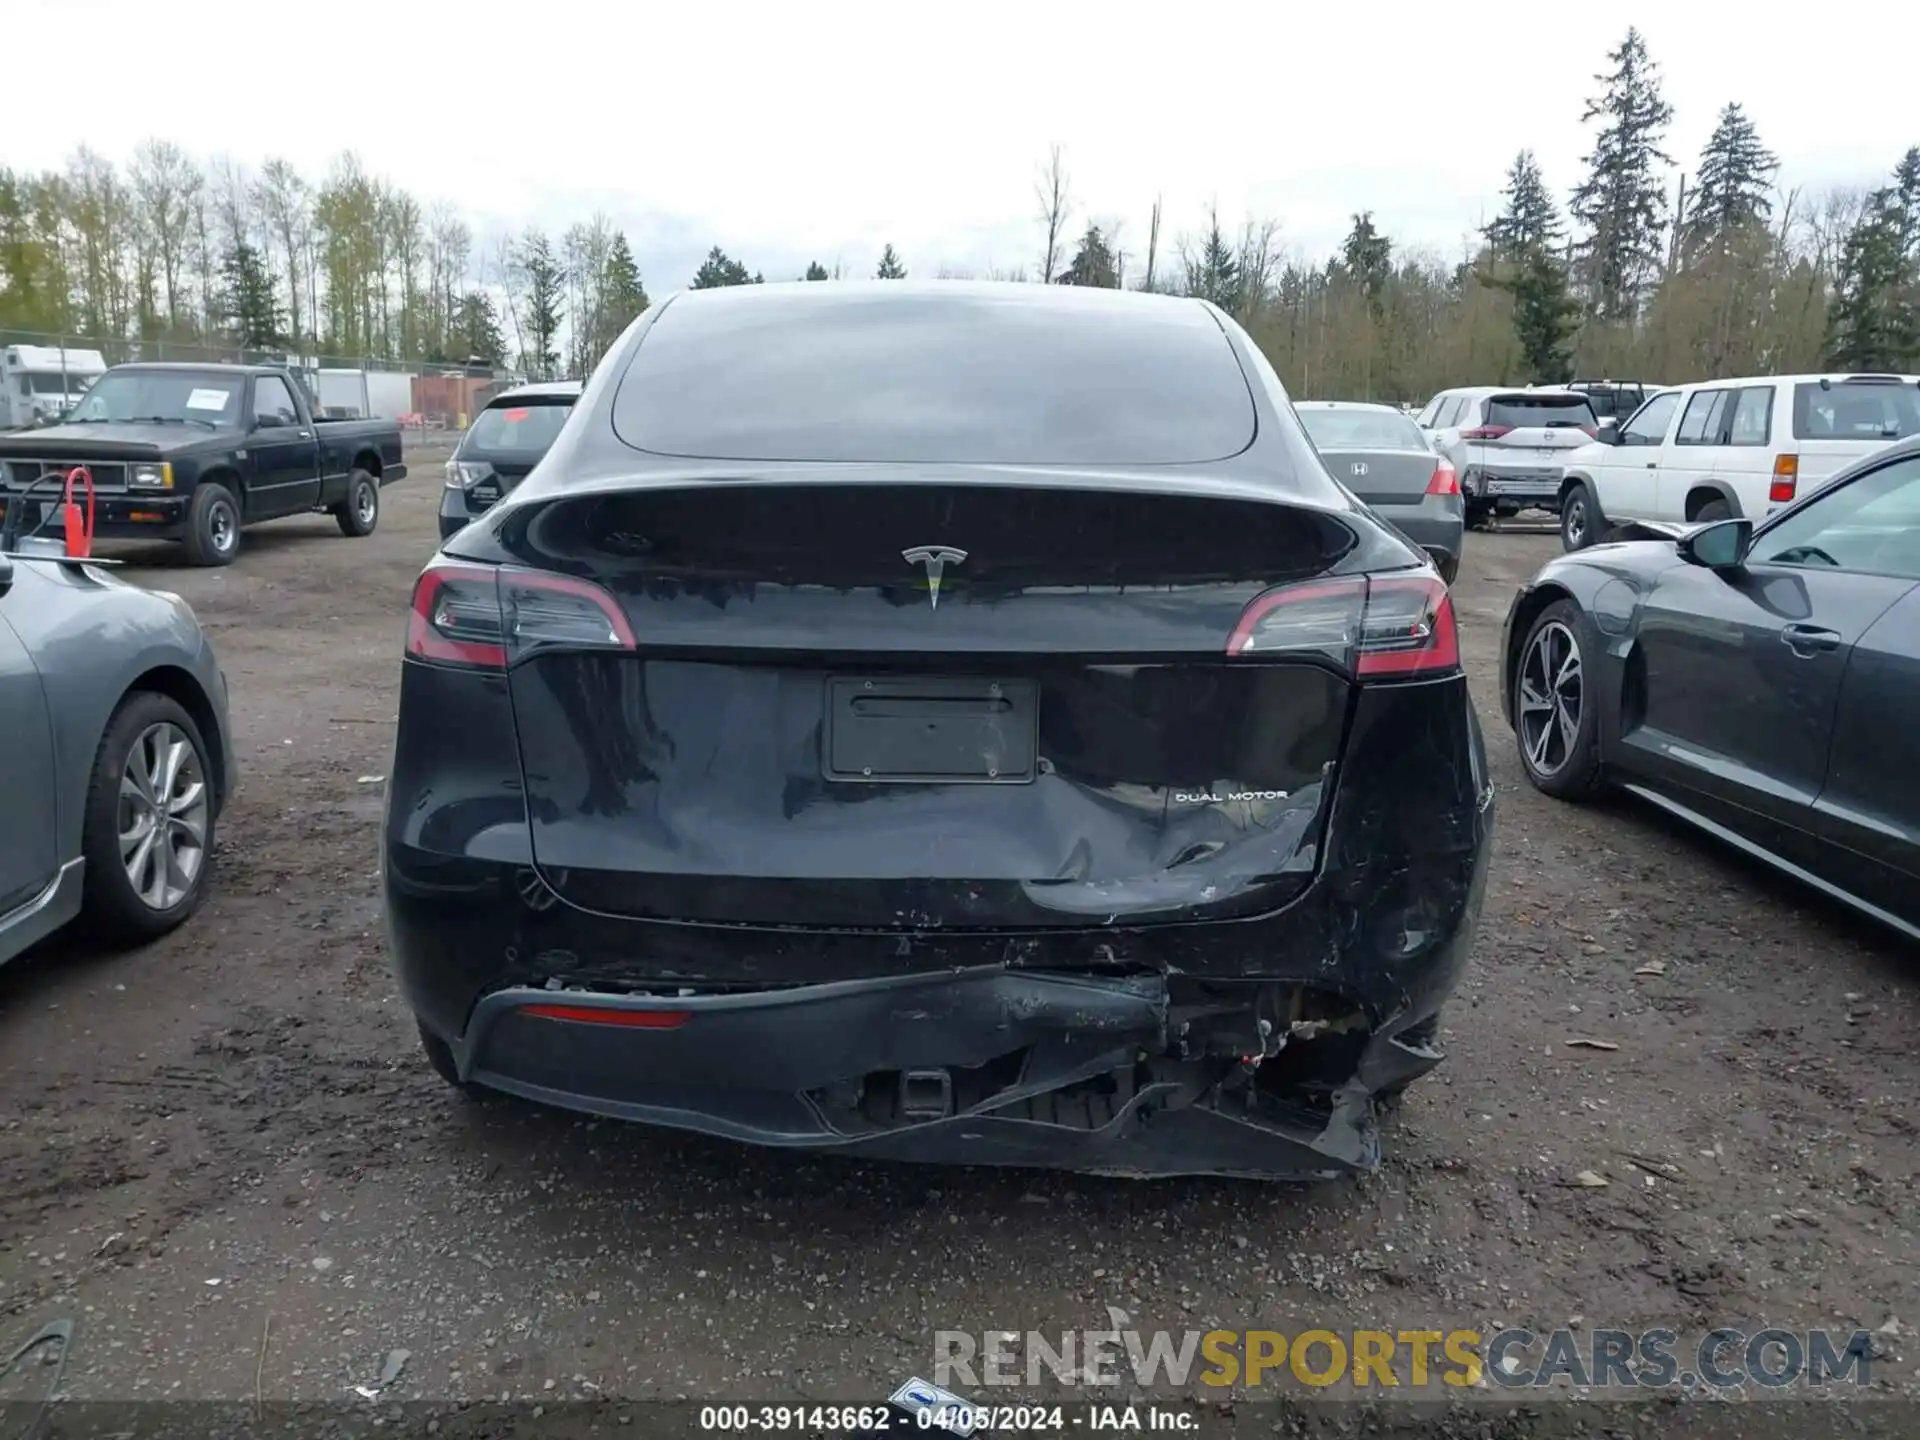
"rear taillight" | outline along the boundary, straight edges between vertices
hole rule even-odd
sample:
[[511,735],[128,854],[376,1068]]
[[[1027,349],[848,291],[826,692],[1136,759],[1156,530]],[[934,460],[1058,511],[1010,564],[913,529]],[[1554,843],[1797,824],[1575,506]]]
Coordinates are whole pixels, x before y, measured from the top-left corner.
[[1797,455],[1782,454],[1775,457],[1769,494],[1769,503],[1780,504],[1793,501],[1797,491]]
[[1460,664],[1456,622],[1448,588],[1436,575],[1356,577],[1302,583],[1273,590],[1255,599],[1247,608],[1228,642],[1227,653],[1234,656],[1319,655],[1368,680],[1456,671]]
[[1463,439],[1476,440],[1491,440],[1500,438],[1509,433],[1513,426],[1493,425],[1464,429],[1461,433]]
[[1443,461],[1436,468],[1431,476],[1425,493],[1429,496],[1459,496],[1461,491],[1457,473],[1452,466]]
[[410,657],[438,664],[498,670],[538,650],[548,648],[634,649],[636,642],[631,627],[610,594],[589,581],[514,568],[435,562],[427,567],[416,582],[409,617],[407,652]]
[[1597,439],[1598,435],[1598,429],[1597,425],[1583,425],[1579,427],[1583,433],[1587,435],[1590,439]]
[[617,1008],[598,1005],[576,1005],[552,1003],[531,1003],[515,1007],[518,1014],[535,1018],[574,1023],[633,1029],[677,1029],[690,1018],[691,1012],[682,1010]]

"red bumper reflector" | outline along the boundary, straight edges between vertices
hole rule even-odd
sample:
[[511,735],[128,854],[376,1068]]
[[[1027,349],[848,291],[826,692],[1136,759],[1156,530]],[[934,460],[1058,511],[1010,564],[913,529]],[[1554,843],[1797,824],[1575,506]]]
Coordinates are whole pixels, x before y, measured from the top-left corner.
[[641,1029],[674,1029],[685,1023],[692,1012],[671,1010],[614,1008],[610,1007],[536,1003],[517,1007],[517,1013],[537,1018],[577,1023]]

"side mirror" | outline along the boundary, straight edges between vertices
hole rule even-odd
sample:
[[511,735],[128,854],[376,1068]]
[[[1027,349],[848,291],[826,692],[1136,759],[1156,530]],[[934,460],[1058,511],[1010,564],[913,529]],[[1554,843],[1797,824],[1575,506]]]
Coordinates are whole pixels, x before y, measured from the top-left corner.
[[1709,524],[1682,537],[1676,547],[1681,557],[1690,563],[1716,570],[1733,570],[1741,567],[1752,543],[1754,524],[1750,519],[1736,518]]
[[11,589],[14,582],[14,563],[11,558],[5,555],[0,555],[0,597],[4,597]]
[[1610,444],[1618,444],[1619,426],[1616,418],[1607,418],[1599,420],[1596,427],[1596,437],[1601,443]]

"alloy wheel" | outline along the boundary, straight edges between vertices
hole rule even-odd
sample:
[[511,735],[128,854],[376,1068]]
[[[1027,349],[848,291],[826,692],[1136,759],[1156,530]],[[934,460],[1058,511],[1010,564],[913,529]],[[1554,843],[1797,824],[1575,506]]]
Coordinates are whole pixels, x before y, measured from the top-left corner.
[[1557,619],[1541,627],[1530,642],[1520,670],[1518,703],[1520,738],[1530,767],[1543,778],[1555,775],[1569,764],[1579,735],[1584,697],[1582,660],[1577,640],[1569,627]]
[[190,893],[204,863],[210,800],[200,758],[186,732],[164,720],[145,729],[130,749],[120,782],[118,836],[122,863],[134,891],[151,910],[164,911],[179,905]]

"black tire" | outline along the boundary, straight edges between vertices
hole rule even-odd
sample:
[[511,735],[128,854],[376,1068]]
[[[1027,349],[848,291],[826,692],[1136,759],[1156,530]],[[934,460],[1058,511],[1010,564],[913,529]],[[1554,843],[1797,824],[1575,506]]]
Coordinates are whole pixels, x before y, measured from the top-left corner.
[[188,526],[185,543],[190,562],[197,566],[223,566],[232,563],[240,550],[241,511],[232,493],[222,485],[215,483],[202,483],[196,486],[188,514]]
[[[214,849],[217,783],[211,756],[195,721],[176,700],[153,691],[130,691],[115,712],[97,750],[84,808],[82,852],[85,864],[81,921],[83,927],[104,940],[131,944],[153,939],[178,927],[196,910],[204,894]],[[176,887],[162,874],[154,891],[162,903],[143,898],[130,873],[122,842],[138,818],[141,802],[123,794],[122,782],[138,747],[145,747],[150,733],[178,735],[191,750],[192,771],[185,760],[168,775],[174,782],[160,804],[145,806],[150,817],[160,819],[162,810],[174,821],[144,853],[155,868],[164,863],[155,851],[166,845],[178,866],[184,866],[192,808],[168,804],[183,794],[195,776],[206,802],[199,812],[199,853],[186,884]],[[175,887],[184,892],[169,902],[167,897]]]
[[1436,566],[1444,583],[1450,588],[1455,584],[1459,566],[1459,557],[1455,555],[1435,557]]
[[[1579,605],[1563,599],[1546,607],[1533,622],[1522,645],[1519,664],[1515,667],[1511,701],[1517,752],[1527,779],[1538,791],[1572,802],[1592,798],[1603,790],[1598,737],[1598,698],[1589,679],[1602,648]],[[1554,733],[1541,744],[1530,730],[1530,717],[1541,713],[1523,708],[1523,697],[1531,690],[1556,703],[1549,719],[1535,722],[1551,725]],[[1541,673],[1547,671],[1565,677],[1564,645],[1569,642],[1577,668],[1573,684],[1563,677],[1559,686],[1542,688]],[[1566,737],[1565,713],[1575,710],[1571,742]],[[1543,654],[1535,655],[1544,637],[1548,637]],[[1577,703],[1569,705],[1570,695],[1577,695]],[[1541,752],[1539,761],[1533,753],[1537,745]]]
[[1465,525],[1468,530],[1485,530],[1489,528],[1493,509],[1491,505],[1480,505],[1468,504],[1465,513]]
[[342,533],[348,537],[361,538],[372,534],[378,525],[380,504],[380,486],[376,478],[364,470],[355,469],[349,476],[347,498],[332,508],[332,512]]
[[1596,544],[1604,524],[1590,486],[1585,481],[1577,481],[1569,488],[1562,499],[1560,510],[1560,531],[1564,552],[1572,553]]
[[1732,508],[1725,500],[1716,498],[1701,506],[1696,512],[1694,518],[1695,523],[1711,523],[1733,518]]

